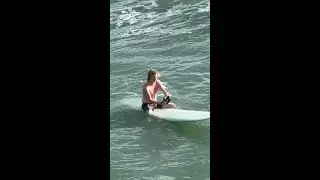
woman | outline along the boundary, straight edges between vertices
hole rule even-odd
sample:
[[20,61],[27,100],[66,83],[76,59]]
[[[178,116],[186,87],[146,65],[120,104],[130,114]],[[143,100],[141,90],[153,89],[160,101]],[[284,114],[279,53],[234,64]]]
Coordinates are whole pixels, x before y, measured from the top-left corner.
[[176,105],[173,103],[158,102],[156,98],[156,95],[159,90],[163,92],[164,96],[164,97],[168,97],[169,95],[167,91],[165,89],[160,80],[158,80],[158,75],[159,73],[155,70],[150,70],[148,73],[147,80],[146,84],[145,82],[142,88],[142,109],[147,113],[155,108],[176,108]]

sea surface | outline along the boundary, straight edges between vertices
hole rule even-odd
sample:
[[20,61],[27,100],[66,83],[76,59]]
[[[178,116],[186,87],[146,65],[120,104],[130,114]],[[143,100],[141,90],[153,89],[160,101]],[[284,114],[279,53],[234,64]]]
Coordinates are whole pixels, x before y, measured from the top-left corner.
[[[160,79],[165,85],[171,95],[172,102],[182,109],[210,111],[210,9],[208,5],[208,0],[111,0],[110,5],[110,141],[110,179],[115,180],[177,180],[182,179],[203,180],[210,179],[210,120],[194,122],[172,122],[150,117],[144,114],[140,109],[141,86],[146,81],[148,70],[153,68],[159,71],[161,75]],[[122,102],[130,102],[133,106],[129,106]],[[163,97],[159,92],[159,100]]]

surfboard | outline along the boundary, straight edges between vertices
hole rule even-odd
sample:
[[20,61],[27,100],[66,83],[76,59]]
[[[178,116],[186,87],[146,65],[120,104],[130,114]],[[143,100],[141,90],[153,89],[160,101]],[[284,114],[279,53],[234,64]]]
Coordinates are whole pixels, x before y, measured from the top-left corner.
[[149,113],[152,116],[154,116],[161,119],[172,121],[196,121],[210,119],[210,112],[206,111],[185,110],[182,109],[170,108],[166,108],[168,109],[155,109]]
[[[203,120],[210,119],[210,112],[208,111],[185,110],[183,109],[173,108],[170,108],[166,109],[155,109],[152,111],[150,111],[149,115],[152,116],[165,120],[172,121],[198,121]],[[120,101],[121,103],[139,111],[144,112],[141,108],[141,99],[139,98],[126,98],[128,99],[123,99]]]

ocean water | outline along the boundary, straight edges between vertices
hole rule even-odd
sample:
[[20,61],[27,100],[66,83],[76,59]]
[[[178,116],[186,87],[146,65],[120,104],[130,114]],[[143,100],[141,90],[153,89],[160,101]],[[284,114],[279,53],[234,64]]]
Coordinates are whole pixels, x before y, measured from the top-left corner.
[[[111,0],[110,5],[110,141],[110,179],[115,180],[145,180],[173,180],[184,179],[201,180],[210,179],[210,120],[194,122],[171,122],[149,117],[139,110],[142,84],[146,80],[149,69],[153,68],[159,71],[161,75],[160,80],[165,84],[171,95],[172,100],[180,109],[201,110],[210,111],[210,9],[208,5],[208,0]],[[136,108],[125,105],[124,101],[131,102]]]

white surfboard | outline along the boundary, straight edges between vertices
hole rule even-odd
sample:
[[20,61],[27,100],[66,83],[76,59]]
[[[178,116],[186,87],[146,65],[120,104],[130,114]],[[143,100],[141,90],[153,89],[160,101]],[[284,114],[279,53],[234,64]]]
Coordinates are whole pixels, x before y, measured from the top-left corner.
[[[181,109],[173,108],[170,108],[166,109],[155,109],[152,111],[150,111],[150,115],[158,118],[170,121],[196,121],[210,119],[210,112],[206,111],[185,110]],[[141,99],[139,98],[128,98],[120,101],[122,105],[123,104],[126,105],[134,109],[140,110],[142,113],[143,111],[141,108]]]
[[187,110],[171,108],[167,108],[169,109],[155,109],[149,113],[152,116],[154,116],[158,118],[167,120],[172,121],[196,121],[210,119],[210,112],[206,111],[201,111]]

